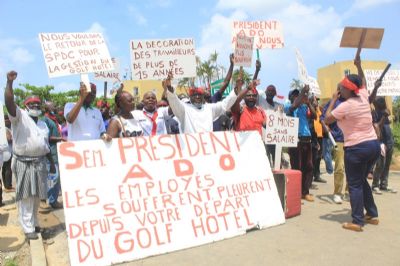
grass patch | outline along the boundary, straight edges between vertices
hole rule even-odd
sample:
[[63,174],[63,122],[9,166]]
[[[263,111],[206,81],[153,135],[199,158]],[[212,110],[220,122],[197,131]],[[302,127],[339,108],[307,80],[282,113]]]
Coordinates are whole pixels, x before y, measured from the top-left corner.
[[9,258],[7,258],[6,260],[5,258],[4,265],[5,266],[18,266],[17,262],[13,259]]

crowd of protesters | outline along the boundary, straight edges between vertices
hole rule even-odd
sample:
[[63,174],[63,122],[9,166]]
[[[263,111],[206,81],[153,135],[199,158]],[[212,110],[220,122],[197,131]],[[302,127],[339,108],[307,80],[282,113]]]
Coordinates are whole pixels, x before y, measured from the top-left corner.
[[[241,72],[234,82],[232,91],[224,99],[223,94],[231,81],[235,58],[230,54],[230,66],[221,88],[210,98],[209,88],[195,87],[189,88],[188,95],[177,95],[171,85],[172,75],[168,75],[162,83],[163,94],[162,99],[158,99],[154,91],[145,92],[140,105],[134,105],[133,96],[121,86],[115,94],[115,111],[111,112],[109,104],[100,100],[95,108],[96,86],[90,83],[90,90],[81,82],[78,101],[74,103],[67,103],[60,115],[53,103],[34,95],[29,96],[24,102],[24,106],[17,106],[14,100],[13,83],[17,76],[15,71],[7,72],[7,84],[5,90],[5,104],[8,113],[5,117],[8,146],[0,148],[4,189],[6,193],[15,193],[20,223],[28,239],[37,239],[40,231],[37,216],[38,208],[44,202],[54,209],[62,208],[62,204],[57,200],[61,189],[57,153],[57,143],[61,141],[74,141],[102,139],[107,142],[116,138],[228,130],[243,131],[256,131],[263,137],[267,122],[266,111],[278,111],[299,119],[298,138],[298,145],[288,149],[291,169],[301,170],[302,180],[301,187],[302,199],[313,203],[314,198],[310,191],[314,182],[327,183],[321,176],[320,162],[324,159],[327,173],[334,175],[334,185],[332,199],[334,203],[341,204],[345,199],[350,200],[352,211],[352,222],[343,224],[343,228],[360,232],[364,223],[379,224],[378,211],[373,198],[373,193],[380,194],[384,191],[397,192],[388,187],[388,175],[393,149],[393,138],[390,127],[389,113],[383,97],[376,97],[377,90],[381,84],[377,81],[371,96],[367,91],[359,57],[354,62],[358,70],[358,75],[350,74],[341,81],[331,100],[321,106],[318,97],[310,93],[309,85],[289,91],[288,102],[283,104],[274,100],[277,91],[274,85],[270,85],[263,91],[257,89],[257,77],[261,67],[261,62],[257,60],[253,80],[245,85]],[[272,169],[274,165],[275,145],[267,144],[265,148]],[[373,173],[372,190],[367,179],[368,173]],[[375,106],[371,115],[371,102]],[[1,194],[0,190],[0,204],[3,205]],[[16,186],[12,186],[14,177]]]

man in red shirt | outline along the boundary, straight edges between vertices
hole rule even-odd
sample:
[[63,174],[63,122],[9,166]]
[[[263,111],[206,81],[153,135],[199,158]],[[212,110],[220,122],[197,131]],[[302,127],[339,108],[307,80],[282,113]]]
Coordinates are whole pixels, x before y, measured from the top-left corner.
[[[246,90],[241,91],[236,101],[231,109],[234,120],[234,129],[237,131],[245,131],[254,130],[258,131],[261,136],[262,134],[262,127],[265,127],[266,123],[266,116],[263,109],[256,105],[258,98],[258,93],[255,87],[254,80]],[[240,103],[244,97],[245,104],[241,106]]]

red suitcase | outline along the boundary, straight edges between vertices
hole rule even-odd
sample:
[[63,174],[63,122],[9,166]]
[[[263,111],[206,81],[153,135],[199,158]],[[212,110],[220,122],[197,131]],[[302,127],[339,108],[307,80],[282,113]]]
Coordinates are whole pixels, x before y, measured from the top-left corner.
[[279,196],[281,201],[282,207],[285,213],[285,217],[288,218],[299,215],[301,212],[301,177],[302,179],[301,171],[297,170],[287,169],[283,169],[279,170],[274,170],[273,173]]

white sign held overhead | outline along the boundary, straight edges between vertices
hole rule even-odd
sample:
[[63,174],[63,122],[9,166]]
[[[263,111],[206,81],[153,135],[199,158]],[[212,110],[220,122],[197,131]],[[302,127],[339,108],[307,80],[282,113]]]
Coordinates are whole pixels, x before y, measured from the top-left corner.
[[251,67],[252,63],[254,37],[249,37],[238,35],[236,40],[234,57],[236,66]]
[[109,54],[107,46],[101,33],[40,33],[39,37],[48,73],[50,78],[77,74],[92,73],[98,71],[104,71],[113,70],[114,67]]
[[195,46],[193,38],[183,38],[179,39],[143,40],[131,40],[130,45],[131,65],[133,80],[160,80],[166,78],[169,71],[171,71],[175,79],[190,77],[196,77],[196,71]]
[[315,95],[321,95],[321,90],[320,90],[318,82],[316,78],[309,76],[308,76],[306,84],[308,84],[310,88],[310,92]]
[[109,82],[121,81],[122,80],[120,74],[120,61],[116,58],[112,57],[114,58],[111,58],[112,64],[113,62],[114,70],[112,71],[103,71],[95,72],[94,75],[94,80],[104,81]]
[[321,95],[321,92],[316,78],[309,76],[306,67],[302,56],[297,48],[295,48],[297,64],[298,64],[298,76],[300,81],[304,84],[308,84],[310,88],[310,92],[314,94],[315,95]]
[[283,223],[285,219],[271,169],[268,165],[265,149],[259,134],[255,132],[205,132],[198,134],[164,135],[148,137],[122,138],[115,139],[109,144],[100,140],[58,143],[58,150],[66,227],[71,265],[106,265],[129,261],[200,245],[245,234],[248,229],[257,228],[261,229]]
[[237,35],[245,36],[250,37],[254,37],[254,49],[258,49],[271,48],[269,49],[283,48],[284,46],[283,30],[280,22],[275,20],[271,20],[269,21],[236,21],[232,22],[232,44],[234,45],[236,42]]
[[[392,69],[387,72],[382,81],[382,86],[378,89],[377,94],[379,96],[400,96],[400,70],[398,70]],[[368,69],[363,71],[366,79],[368,92],[369,91],[370,92],[373,90],[375,82],[380,76],[382,74],[383,70],[372,70]]]
[[297,48],[295,48],[296,57],[298,68],[298,76],[301,82],[302,81],[304,83],[307,81],[308,73],[302,56]]

